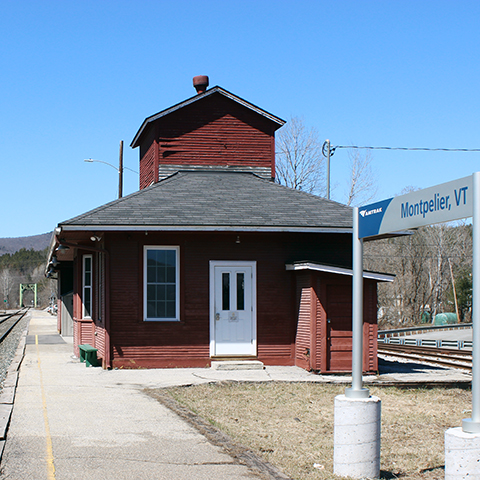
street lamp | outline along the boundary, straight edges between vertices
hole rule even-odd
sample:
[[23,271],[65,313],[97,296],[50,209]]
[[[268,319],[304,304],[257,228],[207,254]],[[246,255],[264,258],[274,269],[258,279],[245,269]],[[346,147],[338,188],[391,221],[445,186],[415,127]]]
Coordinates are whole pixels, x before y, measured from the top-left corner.
[[102,163],[112,167],[118,172],[119,176],[119,192],[118,199],[122,198],[123,192],[123,169],[127,169],[137,174],[137,172],[127,167],[123,167],[123,141],[124,140],[120,141],[119,164],[118,168],[110,163],[100,160],[95,160],[90,158],[84,160],[85,162],[94,163],[92,162],[98,163]]

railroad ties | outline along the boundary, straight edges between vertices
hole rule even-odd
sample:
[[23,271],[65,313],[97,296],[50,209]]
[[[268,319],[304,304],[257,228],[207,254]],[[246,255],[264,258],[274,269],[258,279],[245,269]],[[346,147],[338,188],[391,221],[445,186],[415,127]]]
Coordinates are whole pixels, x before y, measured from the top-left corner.
[[378,354],[392,356],[409,360],[418,361],[436,365],[466,370],[471,372],[472,368],[472,351],[465,349],[452,349],[443,347],[419,345],[384,343],[378,342]]
[[0,342],[2,342],[8,335],[21,319],[26,315],[28,311],[28,307],[25,307],[13,313],[0,314]]

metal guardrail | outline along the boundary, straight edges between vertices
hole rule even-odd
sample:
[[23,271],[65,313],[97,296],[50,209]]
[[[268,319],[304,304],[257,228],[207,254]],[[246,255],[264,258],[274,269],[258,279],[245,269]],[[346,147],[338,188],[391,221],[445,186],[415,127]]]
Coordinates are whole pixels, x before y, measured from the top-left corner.
[[417,326],[397,329],[385,330],[378,331],[378,337],[381,338],[390,336],[395,335],[409,335],[418,334],[430,331],[445,330],[445,331],[472,328],[472,323],[459,323],[461,324],[439,325]]
[[390,337],[378,338],[378,343],[387,344],[401,345],[416,346],[422,346],[442,348],[464,349],[471,349],[473,341],[436,340],[432,339],[411,338],[403,336],[404,337]]

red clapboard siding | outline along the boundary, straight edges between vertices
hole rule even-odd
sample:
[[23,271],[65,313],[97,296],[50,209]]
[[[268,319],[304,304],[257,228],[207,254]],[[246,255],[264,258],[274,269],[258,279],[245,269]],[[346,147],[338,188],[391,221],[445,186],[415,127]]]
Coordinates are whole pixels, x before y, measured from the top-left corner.
[[153,143],[147,152],[140,161],[140,189],[145,188],[153,183],[156,177],[155,172],[155,153],[156,145],[157,144]]
[[[158,161],[160,170],[163,165],[187,166],[237,166],[267,169],[274,178],[274,168],[275,156],[272,125],[266,119],[233,101],[220,95],[213,95],[156,120],[142,136],[140,147],[140,184],[143,189],[152,182],[152,168],[158,170],[155,164],[155,151],[158,143]],[[158,171],[155,171],[154,180],[158,180]]]
[[327,285],[327,317],[329,321],[327,328],[327,359],[328,363],[327,367],[329,371],[347,371],[351,370],[351,357],[352,341],[351,318],[352,307],[351,290],[342,285]]
[[316,292],[315,298],[316,306],[316,313],[314,321],[315,323],[315,330],[312,337],[312,342],[314,342],[315,347],[315,351],[311,359],[311,368],[318,371],[325,369],[326,345],[326,336],[327,322],[325,310],[320,300],[322,288],[322,280],[317,275],[316,282]]
[[[320,286],[324,289],[325,279],[309,274],[304,274],[302,282],[296,286],[298,272],[286,271],[285,265],[301,258],[308,258],[320,262],[343,260],[342,254],[332,252],[327,245],[336,244],[337,250],[348,250],[339,247],[350,240],[347,235],[240,233],[240,244],[236,243],[237,233],[185,233],[149,232],[148,236],[137,232],[110,232],[104,235],[105,247],[110,253],[110,334],[113,365],[127,367],[205,366],[209,364],[209,327],[209,264],[209,260],[257,261],[257,357],[266,364],[291,365],[303,363],[304,368],[319,369],[327,354],[324,331],[329,308],[335,308],[342,315],[348,315],[348,325],[342,335],[334,329],[336,336],[334,363],[328,368],[349,369],[351,341],[350,313],[344,313],[346,303],[351,309],[351,287],[344,285],[335,286],[343,295],[330,295],[330,304],[319,293]],[[178,245],[180,249],[180,322],[143,322],[143,253],[144,245]],[[99,353],[104,354],[105,335],[101,324],[96,326],[97,336],[93,338],[93,327],[76,332],[78,338],[95,340]],[[310,348],[310,358],[305,355]]]
[[269,167],[271,162],[270,141],[270,136],[240,121],[229,113],[220,118],[204,125],[199,126],[196,130],[184,133],[175,138],[163,137],[159,139],[159,153],[160,163],[189,165],[189,164],[210,166],[215,165],[240,165]]
[[[109,243],[111,270],[111,298],[116,300],[111,304],[110,315],[111,335],[114,365],[118,363],[147,366],[148,358],[152,359],[151,365],[166,365],[170,363],[198,365],[198,359],[209,362],[209,260],[257,260],[257,320],[258,358],[270,364],[294,364],[294,353],[296,322],[292,312],[293,273],[285,271],[285,264],[297,258],[312,247],[312,252],[319,241],[320,235],[306,236],[302,252],[295,235],[241,234],[241,244],[236,243],[236,234],[171,234],[150,232],[148,236],[132,233],[129,239],[126,234],[109,233]],[[142,318],[143,300],[143,268],[142,261],[144,245],[180,245],[181,293],[181,322],[144,322]]]
[[312,329],[311,314],[312,295],[311,282],[311,275],[308,273],[302,273],[297,276],[297,291],[298,319],[295,346],[295,355],[296,365],[305,368],[309,368]]
[[104,328],[100,326],[96,325],[94,330],[95,334],[95,340],[94,347],[98,349],[97,356],[98,360],[105,358],[105,335],[106,333]]
[[365,281],[364,294],[364,344],[369,346],[368,348],[364,348],[364,358],[363,362],[364,366],[364,370],[374,372],[378,371],[378,361],[377,350],[378,346],[377,339],[378,332],[377,315],[377,288],[376,283],[369,281]]

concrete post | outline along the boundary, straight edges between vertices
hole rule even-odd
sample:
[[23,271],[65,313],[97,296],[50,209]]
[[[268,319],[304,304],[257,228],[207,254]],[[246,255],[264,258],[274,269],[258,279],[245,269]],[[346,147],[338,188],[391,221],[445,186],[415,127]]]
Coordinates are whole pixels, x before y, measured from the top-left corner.
[[452,480],[468,479],[473,480],[480,480],[480,172],[475,172],[473,176],[473,270],[472,274],[473,284],[472,292],[473,304],[472,314],[473,334],[472,369],[472,418],[462,420],[462,427],[452,428],[445,432],[445,480]]
[[342,476],[361,479],[366,478],[374,479],[380,477],[380,441],[381,419],[381,400],[373,395],[368,398],[350,398],[344,395],[340,395],[335,398],[334,417],[334,474]]
[[480,480],[480,433],[465,433],[461,427],[447,429],[445,433],[445,480]]

